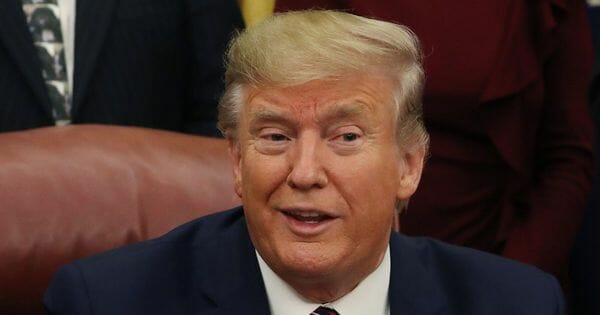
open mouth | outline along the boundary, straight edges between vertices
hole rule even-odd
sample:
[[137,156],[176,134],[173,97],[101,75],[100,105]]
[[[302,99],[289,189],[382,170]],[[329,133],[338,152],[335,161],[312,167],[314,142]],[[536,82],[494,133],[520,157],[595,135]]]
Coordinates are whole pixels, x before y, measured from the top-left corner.
[[317,224],[329,220],[333,219],[333,217],[318,211],[292,210],[283,211],[284,215],[285,215],[298,221],[309,224]]

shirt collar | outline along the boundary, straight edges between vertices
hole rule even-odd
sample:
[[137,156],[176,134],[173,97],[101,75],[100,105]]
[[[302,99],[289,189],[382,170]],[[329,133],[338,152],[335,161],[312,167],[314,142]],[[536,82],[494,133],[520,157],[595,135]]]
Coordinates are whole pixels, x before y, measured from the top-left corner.
[[[332,307],[342,315],[360,315],[365,314],[386,315],[390,315],[388,296],[389,285],[391,269],[390,250],[388,246],[383,259],[379,266],[361,282],[349,293],[337,300],[327,304],[327,306]],[[320,305],[309,301],[301,296],[288,284],[279,277],[266,263],[257,251],[256,255],[265,286],[271,312],[272,315],[308,315]]]

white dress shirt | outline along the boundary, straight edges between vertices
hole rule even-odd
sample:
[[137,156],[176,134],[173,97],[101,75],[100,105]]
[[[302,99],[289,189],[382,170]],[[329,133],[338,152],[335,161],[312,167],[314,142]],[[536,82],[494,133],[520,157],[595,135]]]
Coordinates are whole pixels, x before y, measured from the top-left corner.
[[[388,296],[391,267],[390,251],[388,246],[381,264],[354,289],[346,295],[335,301],[329,302],[326,306],[333,308],[341,315],[390,315]],[[272,315],[308,315],[321,304],[308,301],[301,296],[289,285],[280,278],[266,263],[257,251],[256,253],[258,262],[265,286],[271,312]]]

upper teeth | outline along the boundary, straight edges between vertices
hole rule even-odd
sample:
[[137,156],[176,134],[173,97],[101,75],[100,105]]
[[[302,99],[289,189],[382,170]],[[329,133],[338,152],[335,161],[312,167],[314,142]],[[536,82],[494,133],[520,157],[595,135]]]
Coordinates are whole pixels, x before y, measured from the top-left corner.
[[322,216],[322,214],[318,212],[314,211],[291,211],[290,213],[294,215],[295,215],[308,218],[312,218]]

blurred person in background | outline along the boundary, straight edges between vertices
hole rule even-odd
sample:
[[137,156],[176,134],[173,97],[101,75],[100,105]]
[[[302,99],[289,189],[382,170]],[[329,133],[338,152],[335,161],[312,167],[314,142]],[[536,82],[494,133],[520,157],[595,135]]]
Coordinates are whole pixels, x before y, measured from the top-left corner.
[[3,0],[0,4],[0,131],[6,131],[75,123],[94,123],[141,126],[214,136],[219,134],[216,128],[216,108],[222,89],[223,68],[222,55],[233,30],[244,27],[237,0],[176,0],[172,1],[76,0]]
[[422,41],[427,81],[424,94],[425,123],[431,135],[431,153],[424,171],[421,185],[400,220],[402,232],[411,235],[428,235],[442,240],[483,250],[531,264],[556,275],[567,285],[568,263],[573,244],[592,185],[594,129],[588,108],[586,92],[591,73],[593,58],[585,0],[487,1],[472,0],[455,2],[441,1],[277,0],[276,10],[302,9],[315,7],[347,10],[354,13],[404,24],[412,28]]

